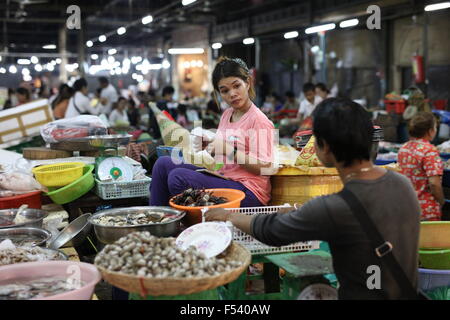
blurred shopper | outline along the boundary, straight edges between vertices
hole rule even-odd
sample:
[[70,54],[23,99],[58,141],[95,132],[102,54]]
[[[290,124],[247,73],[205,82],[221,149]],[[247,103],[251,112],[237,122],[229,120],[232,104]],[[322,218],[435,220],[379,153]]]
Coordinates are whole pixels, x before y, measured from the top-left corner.
[[202,127],[206,129],[217,129],[218,125],[220,121],[221,114],[221,110],[217,103],[216,99],[214,97],[214,93],[211,93],[211,98],[207,105],[206,109],[202,118]]
[[99,77],[99,82],[101,89],[100,99],[100,103],[103,109],[103,111],[108,117],[112,111],[113,106],[118,100],[118,95],[116,89],[110,84],[108,79],[105,77]]
[[21,87],[16,90],[16,95],[18,103],[17,104],[18,106],[24,104],[31,102],[31,95],[29,90],[25,88]]
[[299,129],[312,129],[312,120],[311,116],[316,106],[322,101],[322,97],[316,96],[315,91],[315,85],[309,82],[303,85],[303,93],[305,98],[301,101],[299,110],[296,118],[293,122],[299,124]]
[[437,121],[433,114],[429,112],[420,112],[410,120],[409,127],[409,132],[411,139],[400,148],[398,155],[398,162],[402,173],[410,179],[417,193],[422,211],[421,216],[421,220],[432,221],[441,220],[442,213],[441,208],[445,202],[442,185],[443,163],[438,150],[435,146],[430,143],[435,137],[437,130]]
[[70,99],[73,95],[73,89],[69,86],[66,84],[62,84],[59,88],[58,94],[56,98],[54,99],[51,105],[55,119],[60,119],[64,118],[69,104]]
[[323,100],[332,97],[330,90],[329,91],[324,83],[317,83],[315,86],[315,92],[316,96],[318,96]]
[[12,108],[18,105],[18,101],[16,93],[14,89],[10,88],[8,88],[8,98],[5,102],[3,109],[4,110],[11,108]]
[[131,124],[130,123],[127,112],[129,102],[126,98],[122,97],[120,97],[117,102],[116,106],[109,116],[109,121],[111,126],[115,126],[120,127],[128,126]]
[[187,129],[189,129],[189,126],[190,124],[187,118],[187,106],[184,104],[179,104],[177,110],[177,115],[176,122],[183,127]]
[[177,109],[178,105],[177,103],[173,101],[173,96],[175,92],[174,88],[171,86],[167,86],[163,88],[162,93],[162,100],[161,100],[157,102],[157,106],[160,110],[164,110],[169,112],[171,116],[175,119],[177,118]]
[[128,101],[128,108],[127,112],[128,114],[128,118],[132,127],[138,128],[139,126],[141,116],[139,110],[136,105],[135,99],[131,97],[130,98]]
[[68,107],[64,118],[72,118],[81,115],[91,114],[92,115],[97,115],[101,114],[103,110],[101,105],[97,105],[96,107],[92,107],[90,101],[88,97],[88,86],[87,81],[83,78],[79,78],[81,79],[76,80],[73,86],[74,94],[70,99]]

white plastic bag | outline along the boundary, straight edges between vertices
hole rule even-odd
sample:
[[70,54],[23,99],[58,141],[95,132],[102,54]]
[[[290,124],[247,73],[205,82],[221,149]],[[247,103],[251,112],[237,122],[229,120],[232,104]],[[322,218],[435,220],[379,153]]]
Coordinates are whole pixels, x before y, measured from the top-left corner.
[[46,191],[46,188],[37,182],[32,176],[16,171],[17,172],[1,173],[0,176],[0,189],[12,191],[26,191],[30,192],[40,190]]
[[107,135],[107,127],[104,123],[98,116],[88,115],[81,115],[76,117],[68,119],[62,119],[51,122],[41,127],[41,137],[48,143],[55,143],[61,141],[85,137],[95,135]]

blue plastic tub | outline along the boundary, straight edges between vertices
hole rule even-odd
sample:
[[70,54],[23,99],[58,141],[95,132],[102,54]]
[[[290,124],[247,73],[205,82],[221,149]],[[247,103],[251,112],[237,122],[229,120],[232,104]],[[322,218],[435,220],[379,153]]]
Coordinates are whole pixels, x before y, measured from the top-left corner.
[[443,162],[445,162],[450,159],[450,153],[440,153],[440,157],[442,158]]
[[388,164],[398,162],[395,160],[380,160],[376,159],[375,161],[375,165],[386,165]]
[[156,149],[157,154],[158,158],[164,156],[172,156],[183,159],[182,150],[181,148],[166,146],[158,146]]
[[433,289],[440,287],[450,287],[450,270],[441,270],[427,269],[419,268],[419,288],[425,291]]

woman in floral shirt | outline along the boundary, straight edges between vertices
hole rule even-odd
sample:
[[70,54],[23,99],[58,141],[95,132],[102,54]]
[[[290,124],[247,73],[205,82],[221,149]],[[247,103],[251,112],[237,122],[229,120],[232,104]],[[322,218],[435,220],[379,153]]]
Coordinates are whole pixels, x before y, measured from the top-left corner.
[[410,141],[404,144],[399,151],[398,160],[402,173],[410,179],[417,193],[420,204],[422,209],[421,220],[432,221],[441,220],[441,207],[445,202],[442,186],[443,164],[438,151],[436,147],[429,142],[434,139],[437,129],[437,123],[435,118],[432,113],[426,112],[421,112],[412,118],[409,125],[409,133],[411,137]]

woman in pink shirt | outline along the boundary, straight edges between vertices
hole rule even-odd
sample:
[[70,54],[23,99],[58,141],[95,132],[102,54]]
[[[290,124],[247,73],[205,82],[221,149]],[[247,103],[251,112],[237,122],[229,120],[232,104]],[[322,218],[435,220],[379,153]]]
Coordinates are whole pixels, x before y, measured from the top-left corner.
[[252,78],[245,62],[240,59],[221,58],[218,62],[212,74],[212,80],[215,91],[230,107],[224,111],[214,140],[208,146],[206,150],[225,166],[219,171],[228,180],[195,171],[198,167],[188,164],[177,164],[169,157],[162,157],[155,163],[152,174],[150,205],[168,205],[168,200],[173,196],[180,193],[189,188],[229,188],[241,190],[247,195],[241,203],[241,207],[246,207],[267,205],[270,200],[271,186],[269,173],[273,163],[274,135],[274,124],[254,104],[251,99],[255,97]]

